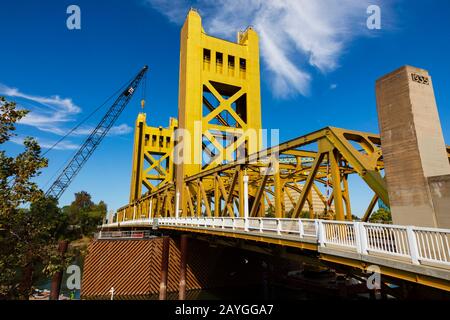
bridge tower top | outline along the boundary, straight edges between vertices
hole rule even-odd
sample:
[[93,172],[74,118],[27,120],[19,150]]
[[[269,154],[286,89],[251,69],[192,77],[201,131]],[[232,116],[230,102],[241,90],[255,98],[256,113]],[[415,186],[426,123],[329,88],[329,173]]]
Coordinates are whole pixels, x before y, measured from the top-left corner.
[[257,32],[251,26],[243,32],[239,32],[237,42],[233,42],[217,38],[206,34],[203,28],[200,15],[194,10],[190,10],[181,31],[179,81],[179,109],[178,113],[179,127],[182,131],[181,152],[176,152],[174,157],[183,157],[177,160],[177,184],[182,182],[184,177],[195,174],[203,170],[234,160],[239,156],[249,154],[260,150],[261,145],[260,129],[261,125],[260,76],[259,51],[259,42]]

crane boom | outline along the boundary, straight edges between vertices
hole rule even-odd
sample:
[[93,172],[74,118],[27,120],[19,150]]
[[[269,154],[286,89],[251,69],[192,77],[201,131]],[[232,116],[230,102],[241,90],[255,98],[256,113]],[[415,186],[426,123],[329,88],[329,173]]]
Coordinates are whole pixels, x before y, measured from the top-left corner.
[[90,134],[83,144],[66,166],[58,177],[53,183],[47,191],[46,194],[59,199],[97,147],[113,125],[131,99],[135,91],[148,69],[145,65],[141,70],[115,101],[96,127]]

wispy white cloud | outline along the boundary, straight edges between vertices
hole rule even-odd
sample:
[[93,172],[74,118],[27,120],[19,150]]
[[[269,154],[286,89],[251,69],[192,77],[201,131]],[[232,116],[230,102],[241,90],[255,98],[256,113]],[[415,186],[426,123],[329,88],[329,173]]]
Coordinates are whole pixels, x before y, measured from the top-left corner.
[[0,94],[22,102],[17,103],[19,107],[25,107],[30,110],[30,113],[25,117],[21,119],[20,123],[23,124],[35,127],[43,131],[47,131],[52,132],[59,127],[62,123],[68,122],[73,120],[73,117],[81,112],[81,108],[75,104],[71,99],[61,97],[56,95],[50,97],[46,97],[27,94],[22,92],[16,88],[9,87],[3,84],[0,84]]
[[[69,98],[62,98],[57,95],[47,97],[28,94],[21,92],[19,89],[10,87],[0,83],[0,94],[18,100],[18,107],[30,110],[30,113],[19,121],[20,124],[31,126],[36,128],[41,131],[51,133],[60,136],[66,135],[70,128],[65,127],[72,123],[75,119],[83,110]],[[126,124],[122,124],[117,126],[113,126],[107,135],[122,135],[127,134],[132,131],[132,128]],[[89,134],[95,128],[90,126],[83,126],[73,131],[70,136],[84,136]],[[72,144],[68,143],[62,148],[73,148]]]
[[78,106],[73,103],[72,99],[66,98],[61,98],[60,96],[56,95],[50,97],[46,97],[26,94],[21,92],[16,88],[9,87],[3,84],[0,84],[0,94],[2,94],[10,97],[21,98],[39,103],[53,110],[58,111],[62,111],[69,114],[75,114],[80,112],[82,110]]
[[[189,7],[196,7],[200,12],[207,32],[230,39],[236,34],[236,30],[242,30],[250,24],[259,32],[261,53],[264,65],[272,75],[269,79],[274,95],[280,97],[287,97],[298,94],[307,95],[310,87],[314,70],[324,73],[332,71],[339,67],[339,59],[345,53],[348,43],[356,37],[369,34],[366,25],[367,14],[366,8],[375,1],[364,0],[323,0],[319,1],[307,0],[279,0],[275,1],[259,0],[217,0],[213,2],[205,0],[145,0],[148,4],[168,17],[170,21],[181,24],[185,17]],[[384,0],[379,0],[374,3],[383,4],[383,15],[389,10]]]
[[[124,135],[129,133],[133,131],[133,128],[126,124],[121,124],[116,126],[112,126],[107,135],[110,136]],[[85,136],[90,134],[94,129],[94,127],[90,126],[84,126],[74,130],[69,136]],[[40,128],[41,131],[50,132],[56,135],[63,136],[67,134],[68,130],[56,127],[51,127],[53,128]]]
[[132,128],[126,124],[120,124],[120,125],[112,127],[109,132],[108,135],[124,135],[129,133],[133,131],[133,128]]
[[[44,149],[48,149],[52,147],[56,150],[74,150],[78,149],[81,145],[72,142],[64,140],[59,143],[55,146],[53,147],[56,141],[47,140],[39,138],[36,138],[40,146]],[[11,137],[9,141],[16,144],[20,145],[24,145],[23,144],[24,137],[18,136],[13,136],[15,137]]]

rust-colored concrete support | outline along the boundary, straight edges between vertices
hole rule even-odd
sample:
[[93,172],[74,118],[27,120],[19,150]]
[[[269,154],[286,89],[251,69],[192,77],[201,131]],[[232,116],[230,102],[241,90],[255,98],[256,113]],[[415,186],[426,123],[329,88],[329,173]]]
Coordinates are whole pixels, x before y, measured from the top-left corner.
[[163,240],[162,258],[161,261],[161,276],[160,287],[159,300],[166,300],[167,298],[167,282],[168,278],[169,260],[170,242],[170,238],[166,236],[162,238]]
[[[53,276],[51,281],[50,300],[59,300],[60,291],[61,287],[61,283],[63,275],[63,270],[56,272]],[[60,240],[58,244],[58,251],[60,255],[62,260],[67,250],[68,246],[68,241],[66,240]]]
[[182,234],[180,242],[181,242],[180,247],[181,254],[180,263],[180,270],[179,291],[179,300],[185,300],[186,294],[186,263],[187,259],[188,241],[188,237],[186,234]]

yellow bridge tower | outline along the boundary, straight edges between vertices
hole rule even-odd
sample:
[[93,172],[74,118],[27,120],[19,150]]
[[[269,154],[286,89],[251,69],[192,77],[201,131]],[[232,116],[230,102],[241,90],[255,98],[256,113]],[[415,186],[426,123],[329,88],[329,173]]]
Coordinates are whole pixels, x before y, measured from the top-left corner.
[[184,178],[224,163],[229,162],[261,150],[261,117],[259,52],[258,35],[251,27],[244,32],[239,32],[236,43],[220,39],[207,35],[203,29],[200,15],[194,10],[190,10],[181,32],[180,74],[179,83],[179,132],[175,152],[177,195],[181,205],[185,204],[185,193]]

